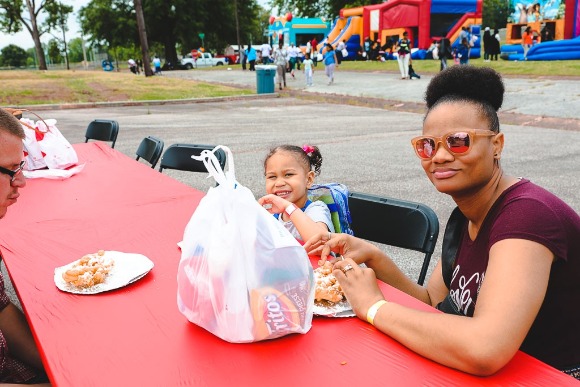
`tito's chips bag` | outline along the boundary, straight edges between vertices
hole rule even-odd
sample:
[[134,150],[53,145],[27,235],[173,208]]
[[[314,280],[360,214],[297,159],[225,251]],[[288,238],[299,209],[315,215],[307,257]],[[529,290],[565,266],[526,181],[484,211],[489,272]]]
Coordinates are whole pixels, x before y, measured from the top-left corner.
[[[179,310],[191,321],[226,341],[238,343],[272,339],[293,333],[307,333],[311,327],[313,314],[314,292],[313,270],[304,249],[276,219],[258,204],[250,190],[235,181],[233,159],[230,150],[226,147],[218,147],[212,152],[204,151],[200,157],[219,185],[210,189],[199,204],[185,230],[182,246],[182,255],[178,271],[178,290],[177,299]],[[227,174],[222,171],[214,153],[217,148],[223,148],[227,152],[228,167]]]

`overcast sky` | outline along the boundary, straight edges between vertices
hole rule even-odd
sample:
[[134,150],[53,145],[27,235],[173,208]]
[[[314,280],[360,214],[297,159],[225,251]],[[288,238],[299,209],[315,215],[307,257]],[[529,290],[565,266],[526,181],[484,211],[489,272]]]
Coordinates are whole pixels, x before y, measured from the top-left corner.
[[[87,5],[91,0],[60,0],[65,4],[73,6],[73,14],[69,16],[68,22],[69,30],[66,34],[67,40],[73,39],[80,36],[79,31],[81,31],[77,22],[78,12],[80,8]],[[30,34],[24,27],[24,30],[16,34],[10,35],[0,33],[0,49],[1,49],[10,44],[14,44],[19,46],[26,50],[26,49],[34,47],[34,43]],[[41,41],[46,43],[53,38],[50,34],[45,34],[41,37]],[[268,0],[257,0],[258,4],[265,6]]]

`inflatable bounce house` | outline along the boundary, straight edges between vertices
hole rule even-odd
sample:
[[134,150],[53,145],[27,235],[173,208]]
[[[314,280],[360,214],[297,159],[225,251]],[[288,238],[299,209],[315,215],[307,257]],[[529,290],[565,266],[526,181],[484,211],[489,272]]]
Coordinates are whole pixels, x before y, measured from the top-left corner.
[[[510,16],[510,22],[506,27],[506,44],[501,49],[501,58],[508,60],[526,60],[530,61],[551,60],[580,60],[580,0],[511,0],[513,12]],[[529,26],[531,28],[534,39],[534,44],[529,50],[525,58],[523,53],[522,38],[523,31]]]
[[[349,54],[348,58],[354,59],[368,37],[373,41],[378,41],[381,46],[399,39],[404,31],[407,31],[415,49],[412,54],[412,59],[425,59],[426,51],[434,40],[438,40],[444,37],[448,37],[455,47],[460,43],[459,38],[462,27],[468,27],[471,33],[480,38],[482,8],[483,0],[391,0],[385,3],[340,10],[340,17],[336,19],[326,39],[320,42],[319,51],[328,40],[335,48],[340,41],[345,41]],[[471,51],[471,57],[480,57],[481,39],[478,39]]]
[[330,24],[321,18],[294,18],[290,12],[282,16],[271,16],[269,22],[269,44],[274,47],[278,45],[281,38],[286,46],[293,43],[298,47],[306,45],[306,42],[316,38],[319,42],[330,32]]

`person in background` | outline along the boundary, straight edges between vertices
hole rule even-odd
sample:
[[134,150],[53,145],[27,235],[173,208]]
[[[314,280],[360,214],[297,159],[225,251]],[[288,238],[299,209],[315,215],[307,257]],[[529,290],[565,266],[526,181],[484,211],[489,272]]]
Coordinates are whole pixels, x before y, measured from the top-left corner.
[[272,49],[272,47],[267,43],[263,43],[261,47],[261,60],[262,64],[268,64],[270,61],[270,57]]
[[448,66],[447,62],[447,59],[452,59],[453,55],[451,49],[451,44],[448,38],[446,38],[444,34],[439,43],[439,51],[440,67],[440,71],[446,70]]
[[311,58],[313,61],[315,67],[317,67],[318,57],[319,52],[318,49],[318,42],[316,39],[316,37],[313,37],[312,41],[311,39],[312,54]]
[[[449,196],[457,205],[446,226],[441,259],[434,269],[426,287],[421,286],[406,276],[381,249],[370,243],[350,235],[321,233],[310,239],[304,246],[309,255],[320,255],[322,265],[331,251],[342,255],[345,260],[334,260],[333,272],[357,316],[400,343],[426,358],[461,371],[481,376],[493,375],[506,365],[520,350],[580,380],[580,215],[557,196],[530,181],[507,173],[500,162],[507,138],[502,134],[497,113],[503,102],[505,88],[500,74],[488,67],[454,66],[432,77],[425,94],[427,112],[423,120],[422,134],[410,141],[426,175],[436,190]],[[385,299],[377,283],[378,279],[445,313],[434,313],[408,308]],[[364,262],[368,268],[359,267]]]
[[274,63],[277,67],[277,80],[279,85],[279,89],[282,90],[282,82],[285,88],[286,86],[286,71],[288,63],[288,53],[284,46],[283,41],[281,39],[278,46],[274,51],[273,57]]
[[492,49],[490,53],[490,60],[498,60],[498,55],[500,54],[501,48],[500,44],[501,40],[498,29],[494,29],[494,32],[491,40],[492,44]]
[[544,27],[541,32],[541,40],[542,42],[553,41],[553,36],[550,30],[547,26],[544,26]]
[[398,59],[398,63],[401,75],[401,79],[409,79],[408,71],[409,67],[411,52],[411,42],[408,38],[408,33],[404,30],[402,38],[398,41],[397,45]]
[[484,53],[484,61],[489,63],[490,59],[490,55],[492,43],[492,39],[491,32],[489,27],[485,27],[484,34],[483,33]]
[[255,49],[249,44],[248,44],[246,49],[245,51],[248,63],[249,63],[249,71],[255,71],[255,65],[257,58],[257,53]]
[[365,60],[370,60],[370,55],[372,43],[372,42],[369,36],[364,40],[363,44],[364,56]]
[[138,74],[144,72],[143,67],[143,61],[141,59],[137,59],[136,63],[137,65],[137,70]]
[[304,71],[306,83],[306,86],[313,86],[313,75],[314,69],[313,62],[310,58],[310,57],[309,53],[305,54],[305,59],[303,62]]
[[161,75],[161,62],[160,58],[156,55],[155,54],[153,61],[152,61],[154,69],[154,73],[157,75]]
[[457,56],[459,59],[459,64],[463,65],[467,65],[469,60],[469,44],[466,38],[463,38],[457,50]]
[[130,70],[132,73],[137,75],[138,74],[138,70],[136,62],[131,57],[128,61],[128,65]]
[[341,64],[342,60],[344,59],[343,56],[343,50],[347,49],[346,48],[346,45],[345,40],[343,40],[338,42],[336,50],[337,62],[338,60],[337,64]]
[[409,79],[411,80],[414,78],[420,79],[421,77],[421,76],[417,74],[413,68],[412,63],[412,59],[410,59],[409,62],[409,67],[408,71],[409,75]]
[[328,85],[332,85],[334,82],[334,74],[336,66],[338,66],[338,62],[335,51],[331,44],[327,43],[325,46],[325,50],[323,59],[325,67],[325,73],[328,78]]
[[527,54],[530,48],[532,47],[533,43],[533,39],[532,30],[530,26],[527,26],[525,30],[522,35],[522,43],[524,55],[524,59],[527,59]]
[[242,48],[240,49],[239,50],[239,60],[241,64],[242,69],[244,72],[247,68],[247,56],[246,51]]
[[308,190],[314,182],[315,177],[320,174],[322,158],[319,148],[315,146],[306,145],[302,147],[291,145],[281,145],[270,150],[264,161],[264,169],[266,181],[266,195],[258,199],[258,203],[268,209],[270,213],[274,214],[297,240],[304,241],[321,232],[334,232],[330,211],[325,203],[321,201],[309,201],[308,196]]
[[[29,384],[45,383],[43,385],[49,386],[40,355],[25,317],[21,311],[8,297],[5,290],[4,280],[0,272],[0,383]],[[23,154],[23,141],[25,134],[19,121],[9,112],[0,108],[0,219],[6,215],[9,206],[16,203],[20,194],[19,190],[25,187],[26,181],[22,171],[24,167]]]
[[290,71],[292,78],[295,78],[295,73],[294,71],[297,64],[298,58],[298,51],[301,51],[293,44],[295,43],[291,43],[290,46],[287,51],[288,53],[288,60]]

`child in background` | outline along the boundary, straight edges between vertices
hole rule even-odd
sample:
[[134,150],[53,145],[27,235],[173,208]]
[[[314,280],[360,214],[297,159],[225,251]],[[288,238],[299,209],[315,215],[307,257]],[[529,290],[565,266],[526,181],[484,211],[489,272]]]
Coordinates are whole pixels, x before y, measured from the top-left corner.
[[459,64],[462,65],[466,65],[468,64],[469,56],[469,47],[468,42],[466,38],[463,38],[458,48],[457,56],[459,59]]
[[315,176],[319,176],[322,162],[322,157],[318,147],[306,145],[302,147],[291,145],[281,145],[270,150],[264,161],[267,194],[258,200],[259,204],[266,208],[277,217],[296,239],[303,243],[315,235],[324,232],[334,232],[334,229],[329,208],[321,201],[310,202],[307,197],[308,189],[312,186]]
[[303,72],[304,71],[306,82],[306,86],[312,86],[313,84],[313,62],[310,58],[310,54],[306,52],[305,57],[305,58],[303,62],[304,68]]

